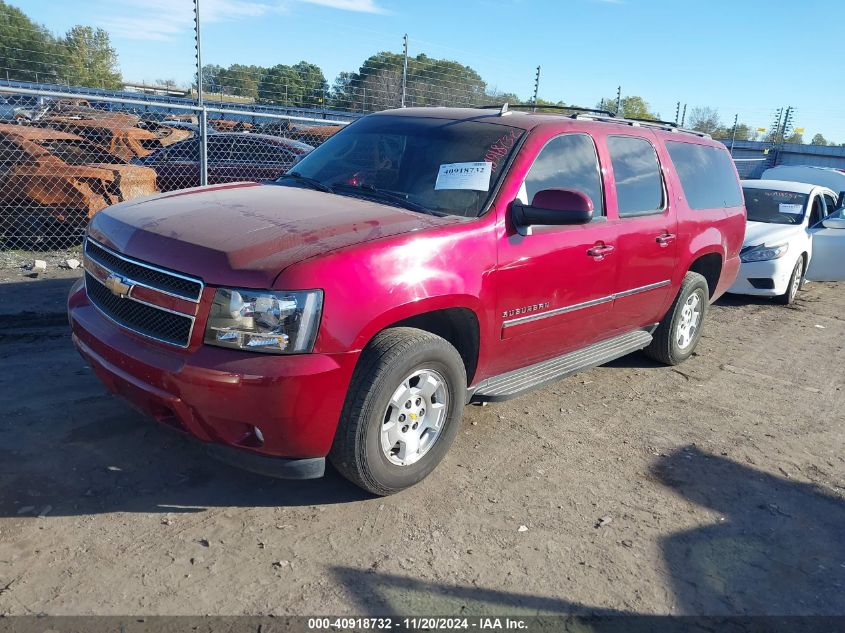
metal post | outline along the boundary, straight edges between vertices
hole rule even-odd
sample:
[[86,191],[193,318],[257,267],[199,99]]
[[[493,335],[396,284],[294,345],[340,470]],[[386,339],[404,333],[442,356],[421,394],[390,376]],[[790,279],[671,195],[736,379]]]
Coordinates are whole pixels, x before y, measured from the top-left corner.
[[676,113],[674,122],[677,125],[679,121],[680,111],[681,102],[679,100],[676,105]]
[[404,53],[402,82],[401,105],[404,109],[406,105],[407,81],[408,57],[408,36],[406,32],[403,37],[403,43]]
[[731,142],[730,149],[730,155],[733,156],[734,146],[736,138],[738,119],[738,114],[735,114],[735,117]]
[[200,111],[199,122],[200,139],[199,156],[200,185],[204,186],[208,184],[207,179],[207,111],[203,102],[203,82],[201,52],[200,4],[200,0],[194,0],[195,34],[195,42],[197,81],[197,105]]
[[621,86],[619,86],[617,90],[617,95],[616,104],[615,115],[619,115],[621,107]]
[[536,69],[535,84],[532,102],[533,107],[531,111],[536,112],[536,107],[538,98],[538,94],[540,74],[541,68],[539,64]]
[[682,113],[680,126],[682,127],[684,126],[687,104],[684,104]]

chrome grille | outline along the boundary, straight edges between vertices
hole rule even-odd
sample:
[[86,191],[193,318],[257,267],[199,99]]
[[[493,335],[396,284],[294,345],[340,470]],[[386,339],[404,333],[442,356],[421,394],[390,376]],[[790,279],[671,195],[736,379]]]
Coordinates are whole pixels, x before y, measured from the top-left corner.
[[203,284],[201,280],[192,278],[170,271],[118,254],[88,238],[85,244],[85,256],[91,259],[110,271],[128,279],[135,285],[140,285],[191,301],[198,302],[202,292]]
[[85,278],[87,295],[92,303],[106,316],[117,324],[140,334],[159,341],[182,347],[188,347],[194,321],[194,317],[173,312],[127,297],[121,297],[114,294],[94,276],[86,271]]

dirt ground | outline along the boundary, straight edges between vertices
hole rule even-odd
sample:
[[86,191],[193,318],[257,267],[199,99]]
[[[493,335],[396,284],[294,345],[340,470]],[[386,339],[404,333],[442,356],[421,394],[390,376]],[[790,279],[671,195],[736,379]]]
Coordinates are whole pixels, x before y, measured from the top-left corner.
[[810,284],[792,309],[749,298],[727,297],[713,307],[697,355],[678,368],[665,368],[636,354],[503,404],[467,408],[459,435],[446,461],[421,485],[389,498],[370,498],[332,472],[320,481],[290,482],[265,479],[210,461],[200,446],[152,423],[106,393],[71,346],[60,305],[72,279],[59,276],[0,284],[0,614],[531,614],[536,613],[845,614],[845,286]]

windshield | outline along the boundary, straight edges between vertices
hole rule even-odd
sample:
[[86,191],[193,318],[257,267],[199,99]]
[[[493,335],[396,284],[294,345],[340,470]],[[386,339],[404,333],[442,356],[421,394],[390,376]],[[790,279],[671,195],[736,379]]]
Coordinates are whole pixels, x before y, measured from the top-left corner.
[[[479,122],[378,115],[363,118],[334,135],[290,169],[302,177],[333,188],[337,194],[373,197],[380,193],[384,202],[407,201],[409,209],[414,206],[438,213],[475,217],[485,208],[523,131],[509,126]],[[286,177],[279,183],[299,187],[304,181]]]
[[808,199],[808,194],[778,190],[751,188],[743,188],[748,221],[778,224],[802,224]]
[[80,139],[51,139],[38,141],[38,145],[69,165],[77,166],[81,165],[101,163],[117,164],[125,162],[93,143]]

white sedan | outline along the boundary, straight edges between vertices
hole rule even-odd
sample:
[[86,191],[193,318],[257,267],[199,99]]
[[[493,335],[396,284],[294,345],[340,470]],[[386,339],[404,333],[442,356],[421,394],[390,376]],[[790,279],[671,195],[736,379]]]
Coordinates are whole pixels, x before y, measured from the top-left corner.
[[845,281],[845,217],[837,202],[838,195],[828,188],[802,183],[771,180],[749,180],[742,183],[748,217],[745,239],[741,253],[741,267],[736,281],[730,289],[731,293],[774,297],[784,304],[792,303],[805,280],[830,281]]

